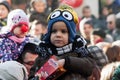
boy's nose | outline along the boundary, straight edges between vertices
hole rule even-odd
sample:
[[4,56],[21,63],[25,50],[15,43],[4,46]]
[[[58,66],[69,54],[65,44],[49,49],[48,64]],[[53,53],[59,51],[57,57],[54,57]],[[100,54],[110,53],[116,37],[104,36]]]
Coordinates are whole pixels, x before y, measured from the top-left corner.
[[61,32],[57,32],[56,35],[57,36],[61,36],[62,33]]

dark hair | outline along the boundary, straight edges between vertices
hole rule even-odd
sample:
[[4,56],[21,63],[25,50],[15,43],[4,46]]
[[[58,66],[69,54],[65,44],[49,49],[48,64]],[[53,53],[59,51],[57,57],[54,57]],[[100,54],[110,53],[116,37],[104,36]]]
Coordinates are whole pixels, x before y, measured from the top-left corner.
[[36,25],[39,24],[44,25],[42,26],[46,28],[47,26],[47,21],[43,20],[37,20]]
[[84,9],[90,9],[90,6],[87,5],[82,8]]
[[106,54],[108,58],[109,62],[112,62],[119,61],[117,60],[120,54],[120,47],[118,46],[111,46],[113,47],[109,47],[106,52]]
[[104,30],[98,29],[94,29],[92,33],[93,35],[97,35],[104,39],[106,36],[106,34]]
[[36,44],[32,43],[28,43],[24,46],[23,50],[20,55],[18,59],[17,60],[18,62],[23,63],[23,60],[27,52],[28,52],[32,54],[37,54],[35,50],[37,46]]
[[84,24],[88,24],[92,26],[94,29],[93,21],[91,20],[86,21]]

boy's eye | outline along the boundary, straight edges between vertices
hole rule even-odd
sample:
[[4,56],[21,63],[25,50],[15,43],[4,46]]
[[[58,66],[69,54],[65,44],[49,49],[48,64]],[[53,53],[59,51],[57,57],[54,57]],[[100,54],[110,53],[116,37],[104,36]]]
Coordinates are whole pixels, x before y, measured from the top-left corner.
[[67,33],[69,31],[65,30],[60,31],[63,33]]
[[56,30],[52,30],[51,33],[56,33],[58,31]]
[[[64,33],[68,33],[68,31],[66,30],[62,30],[59,32]],[[57,30],[52,30],[51,33],[57,33]]]

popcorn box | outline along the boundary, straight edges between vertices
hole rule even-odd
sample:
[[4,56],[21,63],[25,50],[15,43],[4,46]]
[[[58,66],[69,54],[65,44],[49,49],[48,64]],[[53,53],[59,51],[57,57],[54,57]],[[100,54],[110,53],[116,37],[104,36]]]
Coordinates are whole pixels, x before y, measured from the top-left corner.
[[48,61],[40,68],[36,74],[41,78],[38,79],[43,80],[54,80],[64,73],[65,71],[65,69],[64,68],[60,68],[57,62],[56,63],[57,59],[55,56],[51,56],[49,60],[48,58]]

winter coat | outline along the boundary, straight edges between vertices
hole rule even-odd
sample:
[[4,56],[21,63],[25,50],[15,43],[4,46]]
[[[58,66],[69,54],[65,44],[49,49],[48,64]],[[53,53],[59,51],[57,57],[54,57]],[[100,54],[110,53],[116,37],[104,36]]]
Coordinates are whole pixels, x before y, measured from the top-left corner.
[[29,37],[26,37],[24,41],[22,43],[18,43],[8,38],[9,37],[13,35],[13,34],[9,32],[10,33],[0,35],[0,62],[10,61],[11,60],[16,60],[20,54],[22,50],[24,45],[29,41]]
[[[62,48],[63,52],[65,52],[66,53],[61,54],[63,53],[58,53],[60,52],[56,50],[59,50],[54,46],[52,44],[40,43],[39,47],[36,49],[39,55],[39,56],[36,60],[35,64],[34,65],[31,69],[29,77],[29,80],[31,80],[34,76],[35,74],[42,65],[48,60],[50,56],[55,55],[60,59],[65,59],[65,62],[64,67],[66,70],[66,71],[63,75],[56,79],[57,80],[68,80],[68,76],[69,76],[69,80],[74,80],[72,79],[79,80],[81,79],[79,78],[84,78],[84,80],[86,80],[86,78],[92,74],[92,71],[94,67],[94,62],[91,55],[88,51],[86,46],[86,42],[85,44],[84,39],[79,36],[80,37],[76,37],[76,40],[72,43],[71,43],[67,45],[63,47],[65,47],[69,46],[69,48],[73,49],[71,50]],[[69,51],[67,52],[64,51],[67,50]],[[68,45],[71,45],[72,44],[72,47]]]

